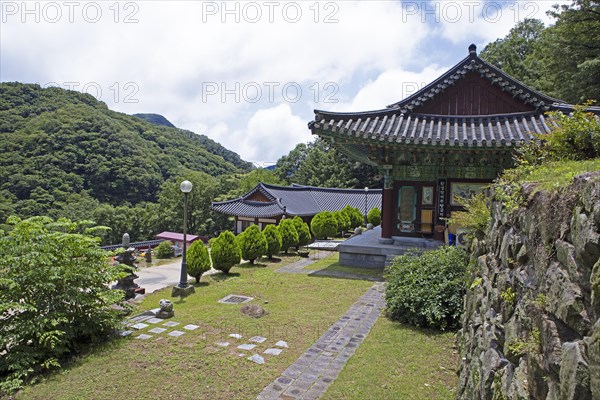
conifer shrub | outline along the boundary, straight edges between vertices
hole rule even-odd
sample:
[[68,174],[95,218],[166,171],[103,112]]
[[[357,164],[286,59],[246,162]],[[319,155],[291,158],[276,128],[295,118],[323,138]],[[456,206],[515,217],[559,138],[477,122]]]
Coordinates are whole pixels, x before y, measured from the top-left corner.
[[280,233],[282,238],[282,243],[281,250],[287,254],[288,249],[291,247],[297,246],[299,241],[299,236],[294,224],[291,219],[282,219],[278,227]]
[[358,208],[353,207],[349,205],[346,205],[342,210],[348,217],[350,220],[350,227],[349,229],[351,230],[357,227],[361,226],[364,221],[364,219],[363,215]]
[[338,223],[335,217],[332,212],[326,211],[322,211],[314,216],[311,222],[311,230],[314,236],[321,239],[325,239],[328,237],[332,237],[336,235]]
[[337,230],[343,237],[343,233],[349,230],[350,229],[351,221],[347,214],[340,210],[332,213],[334,216],[337,222]]
[[267,249],[266,254],[269,259],[272,259],[274,255],[276,255],[280,252],[282,245],[282,240],[281,235],[278,228],[274,225],[269,224],[263,229],[263,233],[266,239],[267,243]]
[[201,240],[196,240],[198,241],[193,242],[186,252],[187,268],[187,273],[196,279],[196,283],[199,283],[202,274],[210,270],[211,266],[210,258],[208,250],[204,244]]
[[241,252],[235,237],[231,231],[224,231],[212,242],[211,251],[210,253],[213,265],[213,268],[228,273],[233,266],[240,263],[241,259]]
[[166,240],[162,242],[156,247],[155,252],[157,258],[162,259],[174,257],[174,250],[171,242],[167,240]]
[[409,253],[396,257],[390,266],[386,267],[385,274],[388,283],[386,289],[387,309],[388,318],[420,327],[427,327],[442,330],[459,328],[463,304],[463,297],[466,290],[467,263],[467,254],[462,248],[451,246],[444,246],[435,250],[422,253]]
[[299,237],[297,247],[301,247],[310,244],[312,238],[311,235],[310,230],[307,224],[303,221],[301,217],[295,216],[292,220],[297,232]]
[[267,253],[267,241],[263,233],[257,225],[251,225],[237,236],[237,241],[241,251],[241,257],[253,264],[256,259]]
[[381,224],[381,211],[377,208],[373,208],[368,212],[367,217],[368,222],[375,226],[377,226]]

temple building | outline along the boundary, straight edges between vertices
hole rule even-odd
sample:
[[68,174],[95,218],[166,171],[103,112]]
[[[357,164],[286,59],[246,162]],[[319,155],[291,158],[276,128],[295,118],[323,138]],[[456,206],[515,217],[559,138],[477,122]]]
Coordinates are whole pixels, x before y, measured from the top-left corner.
[[305,222],[310,223],[313,216],[322,211],[334,211],[341,210],[347,205],[357,208],[364,214],[374,208],[380,208],[382,203],[382,189],[347,189],[325,188],[298,185],[282,186],[260,183],[255,188],[237,199],[220,202],[213,202],[211,208],[215,211],[235,217],[235,234],[240,233],[252,224],[256,224],[262,229],[269,224],[278,224],[283,217],[301,216]]
[[543,114],[549,111],[572,112],[573,106],[535,91],[477,56],[476,45],[471,45],[466,57],[440,77],[411,96],[380,110],[352,112],[334,112],[315,110],[315,119],[308,124],[312,133],[328,141],[355,160],[377,167],[384,178],[382,206],[382,224],[379,243],[388,244],[399,238],[442,239],[454,228],[446,226],[446,219],[454,211],[460,209],[460,198],[467,197],[479,192],[513,162],[513,150],[541,134],[549,133],[553,122]]

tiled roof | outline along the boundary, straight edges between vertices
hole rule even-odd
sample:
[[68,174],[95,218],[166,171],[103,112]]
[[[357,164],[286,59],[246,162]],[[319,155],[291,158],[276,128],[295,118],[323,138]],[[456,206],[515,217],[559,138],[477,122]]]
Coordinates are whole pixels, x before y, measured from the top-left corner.
[[[211,209],[229,215],[248,217],[258,217],[269,218],[283,215],[285,207],[285,214],[293,216],[312,216],[321,211],[333,211],[340,210],[347,205],[363,210],[366,196],[368,210],[375,208],[381,208],[381,189],[370,189],[365,193],[364,189],[346,189],[322,188],[307,186],[293,185],[287,187],[260,183],[251,191],[237,199],[221,202],[213,202]],[[268,198],[275,199],[269,202],[264,202],[247,200],[250,194],[254,193],[258,190]]]
[[417,145],[422,144],[444,146],[494,147],[499,146],[512,146],[529,141],[534,138],[534,134],[541,134],[550,132],[549,122],[540,114],[534,112],[526,113],[515,113],[503,115],[471,116],[447,116],[416,114],[404,115],[398,111],[385,110],[366,114],[359,116],[328,113],[319,113],[312,127],[325,133],[330,132],[338,135],[387,143],[403,143]]
[[[157,239],[172,240],[179,241],[183,241],[183,234],[181,233],[164,231],[160,233],[155,236]],[[196,240],[200,237],[196,235],[194,235],[186,234],[186,240],[187,242],[191,242]]]

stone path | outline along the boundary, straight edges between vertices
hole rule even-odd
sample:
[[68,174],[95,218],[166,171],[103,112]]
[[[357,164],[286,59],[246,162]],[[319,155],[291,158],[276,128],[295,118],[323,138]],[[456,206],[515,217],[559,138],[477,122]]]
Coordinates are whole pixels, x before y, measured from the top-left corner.
[[317,399],[321,397],[329,386],[337,377],[345,364],[368,334],[385,306],[384,283],[377,282],[373,285],[338,321],[301,356],[274,381],[270,384],[258,395],[257,400],[294,399]]

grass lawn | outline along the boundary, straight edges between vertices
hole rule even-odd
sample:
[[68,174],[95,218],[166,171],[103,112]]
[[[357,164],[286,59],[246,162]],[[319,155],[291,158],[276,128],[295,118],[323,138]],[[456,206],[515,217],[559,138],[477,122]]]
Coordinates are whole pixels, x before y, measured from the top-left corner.
[[339,252],[332,252],[332,254],[316,262],[305,267],[306,270],[311,270],[334,271],[343,272],[351,274],[379,277],[383,276],[383,269],[365,268],[359,268],[343,266],[339,265]]

